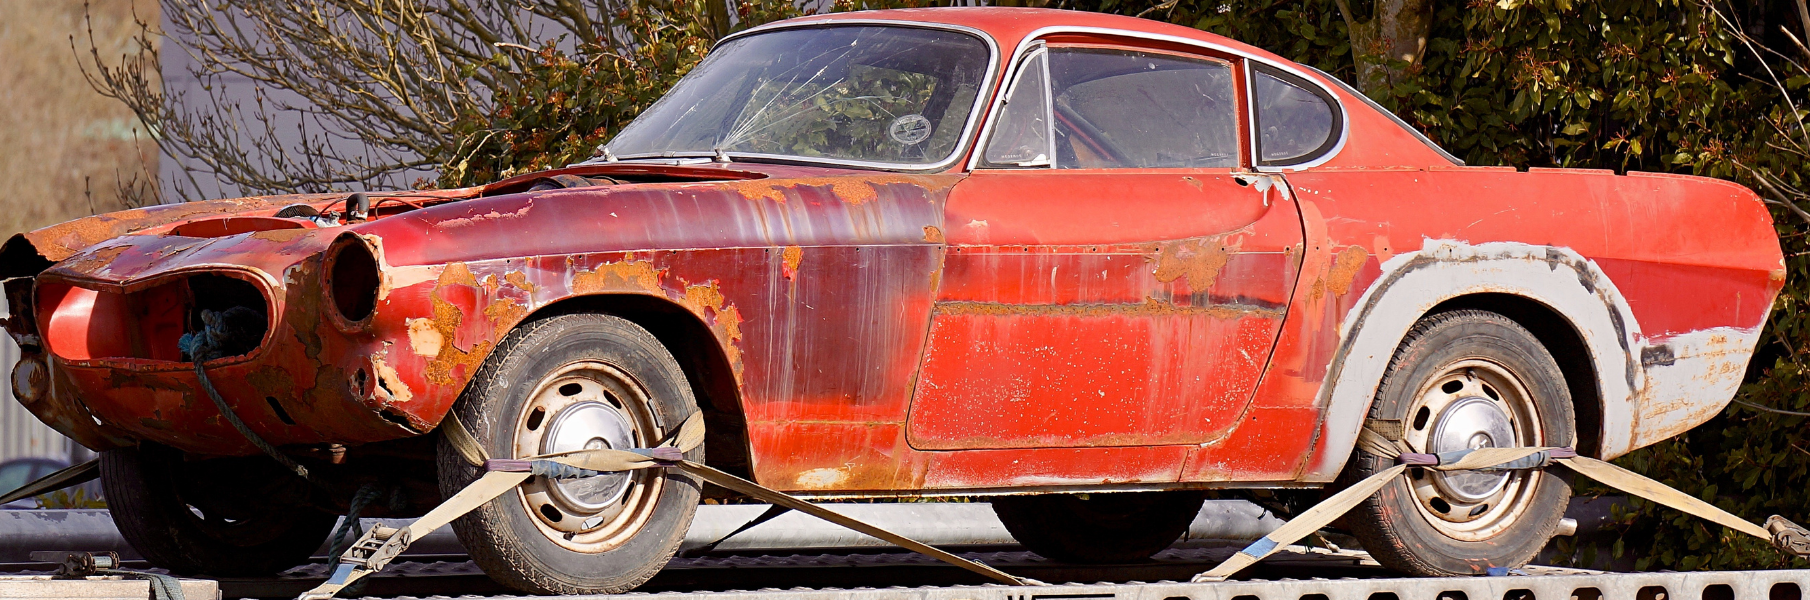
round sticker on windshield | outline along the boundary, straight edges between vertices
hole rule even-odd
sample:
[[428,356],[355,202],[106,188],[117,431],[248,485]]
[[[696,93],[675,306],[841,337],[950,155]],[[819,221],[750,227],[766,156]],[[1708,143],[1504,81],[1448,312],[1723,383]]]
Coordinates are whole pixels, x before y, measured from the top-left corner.
[[927,118],[917,114],[910,114],[899,117],[891,122],[889,129],[889,135],[895,141],[904,145],[912,145],[923,141],[930,136],[932,127]]

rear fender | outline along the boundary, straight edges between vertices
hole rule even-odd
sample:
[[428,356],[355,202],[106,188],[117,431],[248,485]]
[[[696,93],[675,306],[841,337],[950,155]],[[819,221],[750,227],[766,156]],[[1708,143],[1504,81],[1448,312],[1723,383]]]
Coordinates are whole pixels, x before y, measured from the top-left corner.
[[1760,328],[1720,327],[1671,336],[1662,341],[1647,340],[1621,292],[1596,264],[1569,248],[1504,242],[1478,244],[1428,239],[1419,252],[1399,255],[1381,265],[1382,276],[1367,290],[1340,327],[1341,346],[1328,368],[1327,383],[1319,392],[1318,405],[1324,408],[1316,451],[1301,478],[1305,482],[1329,482],[1336,478],[1350,454],[1391,357],[1412,326],[1434,307],[1452,298],[1483,293],[1512,294],[1543,304],[1563,316],[1578,333],[1593,363],[1601,406],[1600,458],[1613,458],[1687,430],[1713,416],[1726,406],[1740,383],[1744,366],[1758,341]]

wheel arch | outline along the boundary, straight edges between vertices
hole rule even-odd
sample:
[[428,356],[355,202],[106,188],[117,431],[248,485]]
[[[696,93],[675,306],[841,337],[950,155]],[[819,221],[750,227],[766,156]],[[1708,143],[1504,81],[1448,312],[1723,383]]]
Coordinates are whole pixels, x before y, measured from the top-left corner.
[[1601,387],[1597,367],[1581,334],[1573,324],[1555,309],[1539,300],[1515,294],[1491,292],[1472,294],[1452,298],[1436,306],[1425,316],[1459,310],[1475,309],[1503,315],[1529,331],[1553,357],[1564,375],[1573,406],[1578,438],[1575,445],[1579,452],[1594,456],[1600,452],[1603,409]]
[[1337,477],[1350,455],[1391,356],[1414,323],[1429,314],[1468,307],[1499,312],[1528,328],[1559,360],[1573,394],[1578,415],[1579,445],[1592,456],[1611,457],[1631,451],[1635,442],[1637,391],[1644,387],[1644,374],[1639,359],[1642,336],[1628,304],[1606,275],[1591,261],[1569,248],[1502,242],[1474,244],[1459,241],[1426,239],[1420,251],[1394,256],[1381,266],[1382,275],[1368,288],[1340,325],[1340,341],[1319,392],[1318,403],[1323,409],[1316,448],[1299,479],[1310,482],[1329,482]]
[[750,473],[750,447],[736,374],[725,350],[710,329],[695,313],[669,299],[649,294],[606,293],[569,296],[539,307],[522,318],[511,329],[518,329],[536,321],[568,314],[605,314],[625,319],[647,330],[671,353],[683,371],[706,420],[706,464],[747,478]]

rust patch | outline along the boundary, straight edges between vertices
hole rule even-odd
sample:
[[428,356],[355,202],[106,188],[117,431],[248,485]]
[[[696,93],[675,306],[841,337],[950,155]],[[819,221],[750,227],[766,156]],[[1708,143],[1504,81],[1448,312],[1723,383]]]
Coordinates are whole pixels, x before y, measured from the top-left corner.
[[774,182],[756,179],[757,180],[744,180],[717,182],[712,185],[734,192],[749,200],[764,200],[782,204],[786,202],[786,197],[782,188]]
[[525,275],[519,271],[513,271],[504,274],[504,281],[515,288],[531,293],[537,292],[539,287],[528,281]]
[[[461,351],[452,341],[457,339],[457,333],[464,317],[459,308],[441,297],[440,290],[457,284],[477,288],[478,282],[464,263],[450,263],[442,273],[436,285],[436,291],[430,296],[432,315],[430,323],[431,330],[439,335],[438,353],[427,364],[425,375],[430,384],[449,385],[455,383],[454,374],[463,366],[466,373],[473,372],[492,346],[492,341],[483,341],[473,345],[471,351]],[[417,319],[410,322],[410,340],[415,352],[420,353],[429,348],[426,343],[417,344]],[[423,330],[422,341],[432,340]]]
[[520,322],[528,312],[528,307],[512,299],[502,298],[488,304],[484,311],[485,317],[490,320],[493,326],[493,337],[500,339],[507,334],[514,324]]
[[704,284],[692,284],[685,287],[682,303],[700,317],[708,317],[713,330],[724,343],[725,354],[739,379],[742,370],[741,353],[738,343],[742,337],[740,325],[744,322],[738,308],[726,304],[725,298],[715,280]]
[[1198,191],[1204,190],[1204,184],[1199,180],[1190,176],[1184,176],[1181,180],[1194,188]]
[[130,247],[121,245],[102,249],[62,267],[67,270],[85,274],[90,274],[109,265]]
[[620,262],[602,264],[590,271],[578,271],[573,273],[570,289],[576,293],[583,294],[594,293],[609,290],[635,290],[655,292],[660,291],[661,271],[657,270],[650,261],[625,260]]
[[264,230],[253,233],[250,237],[261,240],[279,243],[288,243],[305,236],[312,232],[308,229],[294,228],[292,229],[282,229]]
[[464,263],[449,263],[438,278],[437,287],[444,287],[450,285],[464,285],[474,287],[478,287],[478,281],[469,269]]
[[1350,292],[1351,286],[1368,257],[1368,253],[1363,247],[1354,245],[1340,252],[1337,256],[1326,277],[1326,290],[1334,295],[1344,295]]
[[[831,188],[833,193],[845,203],[853,205],[860,205],[877,199],[878,195],[875,186],[865,179],[857,178],[829,178],[828,184]],[[824,185],[801,180],[796,185]]]
[[1241,243],[1225,244],[1223,236],[1197,240],[1191,240],[1163,244],[1158,247],[1154,275],[1159,282],[1168,283],[1183,278],[1190,289],[1196,292],[1205,292],[1213,286],[1220,271],[1238,251]]
[[713,281],[706,284],[688,285],[684,291],[684,302],[702,314],[704,308],[714,312],[721,310],[724,302],[724,297],[716,283]]
[[938,244],[945,243],[945,238],[941,230],[934,226],[925,226],[923,229],[925,242]]
[[782,252],[783,267],[782,274],[785,279],[792,279],[796,276],[799,265],[802,259],[802,248],[798,246],[785,246]]
[[847,204],[858,205],[873,201],[878,199],[878,185],[905,184],[928,190],[942,186],[935,180],[920,176],[900,175],[887,177],[857,176],[831,177],[819,177],[773,180],[750,180],[714,182],[709,185],[735,192],[750,200],[765,200],[781,203],[788,201],[785,192],[788,188],[807,187],[829,187],[834,195]]
[[467,217],[448,219],[437,223],[436,227],[442,229],[452,229],[474,225],[485,221],[507,219],[516,219],[526,216],[533,207],[533,203],[530,199],[527,204],[512,213],[503,213],[493,210],[483,214]]

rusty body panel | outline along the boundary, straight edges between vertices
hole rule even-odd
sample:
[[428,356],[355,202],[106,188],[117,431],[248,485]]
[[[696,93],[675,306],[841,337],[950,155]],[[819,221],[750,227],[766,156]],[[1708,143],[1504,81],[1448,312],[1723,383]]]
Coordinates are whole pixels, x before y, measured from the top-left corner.
[[[1184,169],[987,169],[964,159],[936,172],[896,173],[851,166],[665,160],[596,162],[459,190],[372,195],[367,219],[308,216],[352,205],[344,194],[222,200],[100,215],[16,236],[0,248],[0,270],[13,316],[5,326],[27,351],[17,395],[42,420],[96,450],[152,441],[206,457],[255,453],[207,401],[178,342],[206,307],[242,306],[268,316],[261,338],[243,353],[204,364],[222,394],[253,431],[290,450],[375,444],[430,434],[506,336],[531,319],[574,309],[631,313],[679,355],[715,431],[710,458],[745,457],[747,472],[770,487],[823,496],[1218,486],[1312,486],[1331,482],[1343,466],[1390,354],[1417,318],[1455,302],[1517,302],[1546,311],[1534,327],[1574,342],[1580,373],[1568,373],[1595,454],[1613,457],[1700,424],[1729,401],[1784,277],[1769,215],[1747,189],[1694,177],[1461,167],[1333,82],[1244,44],[1185,28],[1120,17],[1028,9],[908,9],[805,18],[773,28],[858,19],[953,24],[991,36],[1007,66],[1035,40],[1203,54],[1245,70],[1260,62],[1323,85],[1342,111],[1337,145],[1310,165],[1254,167],[1252,120],[1240,100],[1241,167]],[[553,177],[593,185],[530,190]],[[982,143],[988,129],[977,126],[963,153]],[[995,68],[994,91],[1012,74]]]

